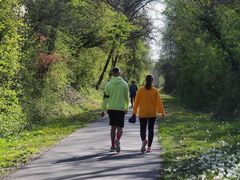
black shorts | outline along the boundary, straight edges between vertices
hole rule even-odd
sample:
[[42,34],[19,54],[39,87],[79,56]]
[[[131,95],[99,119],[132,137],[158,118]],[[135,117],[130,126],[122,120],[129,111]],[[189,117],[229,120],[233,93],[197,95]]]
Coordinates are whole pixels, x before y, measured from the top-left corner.
[[110,118],[109,125],[111,126],[124,127],[124,121],[125,111],[115,110],[108,110],[109,120]]

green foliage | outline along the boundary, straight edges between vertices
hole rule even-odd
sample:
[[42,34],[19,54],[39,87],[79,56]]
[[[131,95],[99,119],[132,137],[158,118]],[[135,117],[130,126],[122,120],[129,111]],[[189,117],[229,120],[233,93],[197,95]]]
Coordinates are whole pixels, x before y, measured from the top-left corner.
[[[144,73],[148,70],[147,66],[148,62],[148,48],[144,40],[145,35],[133,35],[145,28],[139,23],[145,21],[140,18],[132,23],[127,15],[118,11],[111,7],[103,1],[77,0],[66,1],[48,0],[23,0],[21,1],[15,0],[9,1],[0,1],[0,6],[1,10],[0,15],[1,20],[0,27],[0,54],[1,60],[0,64],[1,100],[1,121],[0,133],[4,135],[21,131],[24,127],[43,122],[49,122],[61,117],[65,118],[80,113],[89,106],[85,103],[92,100],[93,95],[99,96],[99,92],[92,92],[101,74],[103,74],[100,84],[106,82],[109,78],[108,73],[113,66],[120,66],[124,72],[124,78],[129,79],[135,78],[140,81]],[[93,93],[88,97],[87,93]]]
[[[239,128],[240,122],[230,119],[229,122],[223,122],[212,119],[211,114],[199,113],[193,112],[182,105],[176,98],[162,94],[165,108],[167,112],[167,118],[160,122],[159,123],[159,141],[162,147],[162,155],[164,160],[163,165],[163,179],[202,179],[203,175],[206,179],[211,179],[221,173],[222,173],[222,177],[219,179],[224,179],[223,177],[230,179],[236,179],[236,174],[240,172],[237,165],[240,161],[239,156]],[[235,159],[233,163],[230,157]]]
[[45,78],[42,90],[41,91],[41,96],[39,100],[38,101],[37,107],[39,108],[40,113],[45,120],[49,120],[54,119],[62,115],[67,115],[65,111],[65,107],[68,112],[70,107],[69,107],[67,103],[62,100],[63,97],[65,92],[65,89],[69,84],[70,71],[69,70],[64,63],[65,62],[59,62],[57,63],[52,65],[49,70],[48,73]]
[[19,32],[23,29],[23,24],[21,18],[19,17],[20,13],[20,7],[17,0],[11,0],[9,1],[0,1],[0,136],[5,135],[12,133],[17,132],[25,126],[25,116],[22,110],[19,100],[18,95],[20,95],[20,86],[18,80],[18,74],[20,66],[20,60],[21,53],[20,49],[22,41],[22,37]]
[[0,118],[0,134],[1,136],[19,132],[21,130],[25,127],[26,123],[25,120],[25,116],[20,105],[16,92],[13,90],[6,89],[2,87],[0,89],[1,94],[0,97],[0,107],[1,111]]
[[107,58],[106,55],[100,48],[95,47],[93,48],[87,48],[89,49],[83,48],[81,51],[78,58],[73,61],[72,64],[75,79],[74,83],[74,87],[77,89],[83,89],[87,87],[94,87],[95,83],[95,78],[93,77],[98,77],[99,75],[99,73],[102,69],[104,65],[104,60]]
[[149,49],[150,48],[146,48],[146,45],[142,39],[137,39],[137,40],[129,42],[127,45],[129,48],[129,50],[123,55],[126,60],[127,67],[126,65],[124,69],[125,73],[125,77],[129,80],[129,82],[133,79],[137,81],[137,83],[142,85],[144,83],[146,74],[150,73],[149,72],[149,69],[151,69],[151,62],[148,55]]
[[230,2],[225,4],[220,2],[201,0],[196,1],[190,1],[189,3],[177,1],[166,1],[166,7],[165,14],[167,18],[167,26],[163,37],[164,45],[163,49],[164,53],[160,60],[165,81],[165,90],[169,92],[174,92],[178,94],[184,102],[197,109],[206,109],[214,111],[217,116],[239,115],[240,97],[238,91],[240,90],[239,81],[240,73],[239,48],[240,44],[238,40],[240,35],[239,26],[240,19],[237,11],[234,7],[238,2],[234,5]]

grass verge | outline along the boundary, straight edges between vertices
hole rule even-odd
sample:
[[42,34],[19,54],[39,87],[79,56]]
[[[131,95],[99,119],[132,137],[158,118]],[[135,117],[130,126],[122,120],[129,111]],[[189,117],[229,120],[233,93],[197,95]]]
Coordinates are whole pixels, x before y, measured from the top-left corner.
[[162,149],[162,156],[164,160],[163,167],[163,179],[236,179],[240,178],[240,120],[230,120],[227,122],[218,121],[211,118],[211,115],[207,114],[190,111],[178,102],[174,97],[168,96],[163,94],[164,105],[167,112],[167,118],[159,123],[159,139]]
[[8,174],[17,167],[27,163],[39,153],[46,150],[51,146],[55,144],[60,140],[78,129],[84,127],[88,123],[95,120],[99,114],[96,106],[94,110],[90,111],[86,111],[76,116],[64,119],[57,119],[47,123],[41,124],[36,125],[29,130],[27,129],[16,135],[12,135],[4,138],[0,138],[0,178]]

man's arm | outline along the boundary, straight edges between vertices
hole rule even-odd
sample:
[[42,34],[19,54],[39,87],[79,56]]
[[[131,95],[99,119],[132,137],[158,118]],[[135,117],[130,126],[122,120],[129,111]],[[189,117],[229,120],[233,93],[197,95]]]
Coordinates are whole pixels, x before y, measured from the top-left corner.
[[102,110],[103,114],[102,112],[103,116],[102,114],[103,117],[105,111],[107,111],[108,102],[109,98],[109,91],[108,86],[106,86],[104,92],[103,101],[102,106]]

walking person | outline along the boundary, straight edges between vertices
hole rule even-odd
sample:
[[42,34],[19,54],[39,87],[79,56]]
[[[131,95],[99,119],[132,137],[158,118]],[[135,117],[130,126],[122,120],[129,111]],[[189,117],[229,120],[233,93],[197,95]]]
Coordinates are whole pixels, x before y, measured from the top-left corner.
[[[153,76],[150,74],[146,76],[146,81],[145,86],[140,88],[137,93],[134,104],[133,113],[132,117],[136,117],[137,113],[138,112],[140,124],[140,134],[142,142],[141,152],[143,153],[146,151],[146,152],[150,152],[151,151],[151,147],[154,135],[154,125],[156,120],[157,114],[158,113],[160,113],[162,118],[166,116],[161,98],[158,89],[156,89],[153,85]],[[148,141],[146,138],[146,131],[148,125]],[[147,144],[148,145],[147,150],[146,148]]]
[[134,79],[133,81],[132,79],[131,84],[129,87],[130,95],[131,103],[131,107],[133,107],[134,101],[138,88]]
[[121,149],[120,148],[120,139],[122,135],[124,124],[124,117],[128,110],[129,102],[129,96],[128,85],[120,76],[120,69],[116,67],[112,69],[112,76],[110,80],[106,85],[104,92],[104,100],[102,106],[102,112],[101,116],[103,117],[106,111],[107,111],[109,118],[109,123],[111,127],[111,133],[110,131],[111,141],[111,146],[110,151],[115,151],[119,153]]

